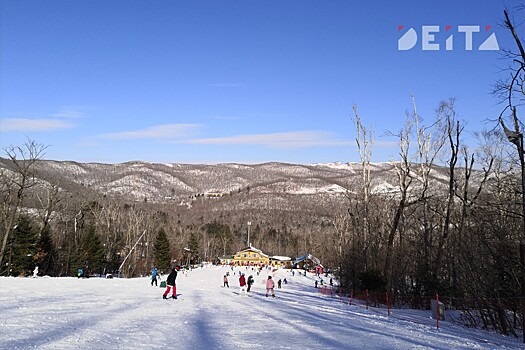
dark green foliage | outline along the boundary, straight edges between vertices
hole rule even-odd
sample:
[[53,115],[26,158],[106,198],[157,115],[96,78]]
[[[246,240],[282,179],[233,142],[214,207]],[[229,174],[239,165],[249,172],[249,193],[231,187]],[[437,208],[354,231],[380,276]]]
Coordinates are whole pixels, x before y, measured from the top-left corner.
[[198,238],[195,232],[190,233],[190,237],[188,243],[188,247],[194,255],[198,254],[199,248],[199,243]]
[[386,287],[386,281],[379,271],[375,270],[369,270],[359,274],[360,289],[364,290],[367,289],[370,291],[385,291]]
[[31,274],[35,266],[33,259],[37,251],[36,247],[38,242],[37,234],[28,218],[22,215],[17,222],[10,244],[11,248],[10,252],[11,270],[10,274],[14,276],[25,276]]
[[34,263],[39,266],[39,275],[49,275],[53,276],[55,271],[54,266],[54,262],[56,257],[56,253],[54,245],[52,240],[50,230],[48,226],[42,230],[41,235],[39,241],[37,245],[37,252],[34,258]]
[[171,261],[170,244],[167,237],[165,230],[162,228],[160,228],[157,234],[156,239],[154,245],[154,252],[155,262],[157,267],[159,271],[163,271],[170,267]]
[[96,234],[94,226],[90,225],[87,229],[85,234],[83,238],[80,253],[80,261],[86,272],[90,274],[93,273],[103,273],[104,261],[104,247],[98,235]]

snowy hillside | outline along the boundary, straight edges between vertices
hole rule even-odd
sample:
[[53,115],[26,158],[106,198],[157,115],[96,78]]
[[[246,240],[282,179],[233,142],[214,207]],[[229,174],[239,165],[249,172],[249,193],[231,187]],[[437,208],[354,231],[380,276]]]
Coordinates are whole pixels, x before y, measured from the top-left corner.
[[[46,182],[60,185],[62,189],[77,193],[84,190],[99,195],[119,196],[131,201],[141,201],[147,198],[148,202],[181,202],[198,196],[219,197],[242,192],[249,192],[253,194],[288,194],[297,196],[321,194],[340,196],[361,187],[362,165],[357,163],[294,164],[282,163],[268,163],[248,165],[229,163],[212,165],[196,164],[167,164],[140,162],[130,162],[117,164],[83,163],[60,161],[43,160],[36,163],[37,177]],[[387,193],[394,194],[398,192],[398,182],[395,167],[390,163],[379,163],[370,165],[371,179],[371,192],[376,193]],[[437,167],[430,175],[439,182],[446,183],[446,169]],[[0,169],[5,168],[9,169],[13,166],[8,160],[0,158]]]
[[428,311],[394,310],[389,318],[386,309],[367,309],[361,305],[350,305],[336,297],[321,294],[313,287],[315,275],[299,276],[283,270],[273,273],[275,279],[288,279],[281,289],[276,289],[276,298],[265,298],[263,283],[269,273],[265,270],[258,277],[253,271],[242,268],[243,272],[254,275],[256,282],[249,297],[238,295],[237,276],[230,276],[230,288],[222,288],[222,279],[226,271],[235,272],[226,267],[209,266],[184,273],[180,272],[177,281],[178,300],[161,300],[163,289],[150,285],[147,277],[134,279],[72,278],[0,278],[0,349],[203,349],[447,349],[521,349],[521,339],[509,338],[488,332],[464,328],[447,321],[442,321],[438,330]]

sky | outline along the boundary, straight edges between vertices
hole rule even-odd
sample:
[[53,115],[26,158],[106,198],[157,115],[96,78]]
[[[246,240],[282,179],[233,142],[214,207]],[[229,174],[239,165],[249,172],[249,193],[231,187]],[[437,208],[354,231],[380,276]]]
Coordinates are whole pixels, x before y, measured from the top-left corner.
[[306,276],[292,275],[289,270],[271,271],[274,280],[286,278],[288,283],[274,290],[277,298],[265,297],[265,281],[270,271],[263,270],[258,277],[252,270],[241,269],[248,275],[253,274],[255,282],[249,295],[240,295],[238,269],[230,270],[229,288],[223,288],[223,277],[229,267],[206,266],[184,273],[180,271],[177,277],[177,300],[161,298],[165,288],[151,286],[148,277],[127,279],[123,278],[104,279],[100,278],[78,279],[74,277],[0,278],[0,349],[162,349],[197,350],[220,349],[323,349],[330,350],[351,349],[404,350],[408,349],[457,350],[522,349],[522,339],[462,326],[453,321],[452,312],[448,311],[438,327],[429,310],[391,309],[390,317],[386,308],[366,307],[364,301],[353,299],[349,306],[348,299],[321,293],[314,286],[315,276],[309,272]]
[[[19,146],[31,139],[47,147],[45,159],[116,163],[136,160],[170,163],[257,163],[271,161],[302,163],[352,162],[359,160],[353,114],[355,105],[363,124],[376,135],[371,160],[378,162],[395,159],[399,152],[394,138],[387,136],[400,130],[415,98],[419,115],[430,124],[440,101],[455,97],[458,116],[464,120],[469,133],[493,128],[502,106],[491,93],[495,81],[509,75],[501,50],[479,51],[478,47],[493,33],[500,48],[514,48],[510,35],[501,25],[505,7],[512,11],[517,23],[522,23],[525,13],[515,11],[517,0],[473,2],[463,1],[398,1],[392,2],[295,0],[291,1],[173,0],[138,1],[130,0],[101,1],[18,0],[0,2],[0,147]],[[398,41],[411,27],[417,34],[417,43],[411,50],[398,50]],[[424,26],[439,26],[430,42],[441,46],[439,50],[424,50]],[[480,31],[472,34],[472,50],[466,50],[467,36],[459,26],[479,26]],[[453,33],[453,50],[446,50],[446,39]],[[525,26],[519,26],[519,33],[524,35]]]

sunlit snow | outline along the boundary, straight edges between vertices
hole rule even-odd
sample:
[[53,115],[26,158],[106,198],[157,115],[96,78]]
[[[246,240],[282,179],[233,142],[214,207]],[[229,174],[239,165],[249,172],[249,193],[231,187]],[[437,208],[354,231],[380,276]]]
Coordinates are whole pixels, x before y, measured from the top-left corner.
[[[481,349],[521,349],[521,340],[485,331],[464,328],[447,321],[441,321],[439,330],[429,311],[393,310],[390,318],[384,308],[366,308],[362,305],[348,305],[348,300],[320,293],[314,286],[315,275],[309,273],[305,276],[293,275],[289,270],[269,271],[264,269],[258,277],[254,270],[244,268],[231,270],[227,267],[207,266],[184,273],[180,271],[177,280],[177,300],[163,300],[161,296],[165,288],[152,287],[147,277],[130,279],[116,278],[91,278],[87,279],[38,277],[34,278],[0,278],[0,349],[232,349]],[[270,272],[276,280],[286,278],[288,283],[276,290],[276,299],[265,297],[264,282]],[[254,275],[256,282],[249,296],[239,295],[238,271]],[[223,277],[228,270],[232,274],[229,278],[230,288],[223,288]]]

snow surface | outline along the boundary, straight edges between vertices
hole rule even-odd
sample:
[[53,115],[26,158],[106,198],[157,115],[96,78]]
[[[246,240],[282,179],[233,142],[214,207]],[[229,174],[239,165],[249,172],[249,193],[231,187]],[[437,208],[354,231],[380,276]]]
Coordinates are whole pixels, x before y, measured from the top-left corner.
[[[430,311],[394,310],[389,318],[386,309],[366,308],[362,305],[351,305],[335,296],[324,295],[313,287],[315,276],[310,273],[306,276],[292,275],[289,270],[263,271],[258,277],[253,270],[235,269],[236,275],[229,276],[230,288],[222,288],[223,276],[230,268],[217,266],[207,266],[184,273],[180,271],[177,280],[177,300],[162,300],[163,289],[150,286],[148,277],[130,279],[116,278],[111,279],[97,278],[84,279],[39,277],[35,278],[0,278],[0,349],[249,349],[475,349],[522,349],[521,339],[506,337],[490,332],[465,328],[446,321],[440,321],[440,329],[436,329],[436,321],[430,318]],[[250,296],[238,295],[238,271],[254,275],[256,282]],[[276,291],[276,299],[266,297],[263,283],[270,272],[276,280],[286,278],[289,282]]]

